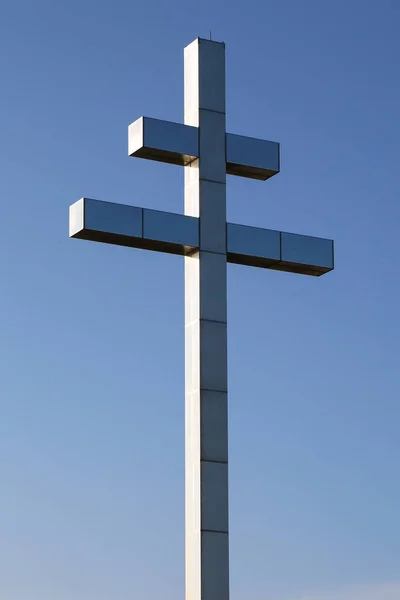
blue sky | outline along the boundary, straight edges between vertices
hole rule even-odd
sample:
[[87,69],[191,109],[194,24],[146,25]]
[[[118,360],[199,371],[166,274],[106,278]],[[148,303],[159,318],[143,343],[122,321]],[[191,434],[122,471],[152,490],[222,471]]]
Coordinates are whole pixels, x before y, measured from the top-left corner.
[[183,173],[179,167],[130,159],[127,155],[127,125],[143,114],[178,121],[183,120],[183,47],[199,35],[227,42],[227,125],[230,132],[281,141],[281,174],[266,183],[230,178],[228,182],[228,220],[335,239],[336,271],[318,279],[235,266],[229,267],[229,377],[231,600],[396,600],[400,597],[399,368],[399,134],[400,85],[398,76],[400,7],[396,0],[270,1],[204,0],[198,4],[178,1],[8,0],[0,8],[0,195],[2,206],[0,324],[0,598],[6,600],[84,600],[184,598],[184,429],[183,260],[177,257],[68,239],[68,206],[82,196],[180,212],[183,208]]

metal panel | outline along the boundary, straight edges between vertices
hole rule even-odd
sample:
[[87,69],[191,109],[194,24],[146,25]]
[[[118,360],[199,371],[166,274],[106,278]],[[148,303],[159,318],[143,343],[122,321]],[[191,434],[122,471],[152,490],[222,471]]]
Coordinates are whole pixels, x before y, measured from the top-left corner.
[[333,246],[333,241],[329,240],[296,234],[289,234],[276,231],[227,223],[227,256],[230,263],[240,264],[262,268],[266,268],[306,275],[319,276],[331,271],[334,267]]
[[326,273],[334,268],[333,245],[333,240],[288,233],[281,233],[282,255],[282,270],[286,270],[303,274],[318,275]]
[[129,126],[128,133],[128,156],[143,158],[180,165],[187,165],[198,156],[198,128],[190,126],[146,117],[142,117]]
[[70,237],[114,244],[118,244],[132,246],[139,244],[142,237],[142,209],[126,205],[112,203],[86,198],[82,199],[70,207]]
[[79,232],[83,230],[84,226],[84,199],[82,198],[69,207],[69,237],[75,237]]
[[228,464],[211,461],[201,461],[201,487],[203,500],[201,504],[201,528],[204,530],[228,533]]
[[227,392],[227,327],[226,323],[214,322],[206,320],[200,320],[200,327],[200,388],[210,390]]
[[225,115],[221,113],[205,110],[200,110],[199,149],[200,179],[222,183],[226,183],[225,136]]
[[250,266],[259,266],[265,268],[280,260],[280,232],[266,229],[229,223],[227,226],[227,243],[228,261],[232,263],[242,264],[246,264]]
[[227,408],[227,393],[213,391],[201,390],[201,460],[207,460],[219,462],[228,462],[228,431]]
[[[225,44],[199,38],[184,48],[185,106],[185,122],[197,127],[199,123],[197,110],[202,109],[216,112],[225,113]],[[192,112],[189,107],[197,107]],[[191,116],[189,121],[189,112]]]
[[197,248],[199,245],[199,222],[197,218],[168,212],[145,209],[143,211],[143,235],[146,239],[168,244],[178,244],[184,247],[191,248]]
[[[191,255],[199,249],[199,219],[194,217],[90,199],[83,198],[70,207],[70,237],[183,255]],[[227,261],[233,263],[316,276],[323,275],[334,268],[333,240],[287,233],[254,227],[228,223],[226,228],[227,234]],[[200,297],[200,291],[194,292],[195,279],[199,277],[202,281],[201,302],[194,311],[200,318],[223,322],[226,317],[226,279],[223,265],[225,253],[201,252],[195,259],[186,275],[188,279],[192,270],[194,278],[189,303]],[[222,232],[222,211],[218,204],[219,196],[213,193],[215,185],[221,194],[226,185],[200,181],[201,186],[206,186],[202,196],[204,212],[200,220],[206,226],[209,212],[211,225],[213,213],[219,224],[214,233],[212,227],[208,230],[210,238],[208,246],[212,245],[212,236],[222,240],[225,235],[225,227]],[[215,248],[224,250],[219,241]],[[199,268],[200,256],[204,264]],[[223,192],[222,204],[226,200]]]
[[199,39],[197,39],[184,48],[184,122],[188,125],[198,127],[199,125]]
[[201,227],[200,228],[200,248],[206,251],[225,254],[226,250],[226,184],[200,180],[199,185],[201,199],[200,214]]
[[199,261],[200,265],[200,272],[199,274],[202,285],[201,295],[202,301],[200,307],[200,318],[213,321],[226,322],[227,316],[227,279],[226,254],[218,254],[210,252],[201,252]]
[[198,249],[199,239],[199,219],[178,214],[156,211],[125,205],[106,202],[90,199],[82,199],[70,207],[70,237],[151,250],[183,255],[189,254]]
[[84,199],[84,204],[85,208],[84,215],[84,226],[86,230],[90,230],[123,236],[138,237],[142,237],[142,209],[140,208],[127,205],[112,203],[90,199]]
[[229,600],[229,537],[228,533],[222,533],[202,531],[201,536],[201,598],[205,600]]
[[225,114],[226,109],[225,90],[225,44],[211,41],[199,38],[198,43],[201,58],[198,62],[199,71],[198,75],[199,83],[198,87],[199,91],[199,110],[204,109]]
[[227,174],[262,180],[266,180],[279,172],[280,168],[280,147],[279,143],[248,137],[232,134],[226,134],[227,170]]

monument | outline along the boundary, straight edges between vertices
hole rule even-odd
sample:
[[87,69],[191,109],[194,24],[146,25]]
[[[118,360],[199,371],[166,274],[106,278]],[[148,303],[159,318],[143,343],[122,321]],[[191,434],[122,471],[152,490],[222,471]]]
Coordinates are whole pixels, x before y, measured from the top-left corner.
[[183,255],[185,264],[185,391],[186,587],[186,600],[229,600],[228,440],[227,331],[227,262],[315,276],[323,275],[334,268],[333,241],[226,222],[226,174],[266,181],[280,170],[280,149],[278,143],[227,133],[225,123],[225,44],[197,38],[184,50],[184,125],[143,117],[129,125],[129,155],[183,166],[185,178],[184,215],[83,198],[70,207],[70,237]]

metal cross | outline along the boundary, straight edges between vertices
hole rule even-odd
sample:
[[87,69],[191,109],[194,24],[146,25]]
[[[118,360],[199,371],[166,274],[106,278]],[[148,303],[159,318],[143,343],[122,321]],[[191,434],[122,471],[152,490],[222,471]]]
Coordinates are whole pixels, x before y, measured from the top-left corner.
[[129,126],[129,155],[185,166],[185,209],[182,215],[83,198],[70,207],[70,237],[183,255],[185,259],[185,361],[186,365],[185,406],[186,568],[186,600],[229,600],[229,594],[227,360],[227,262],[317,276],[333,269],[333,241],[236,224],[226,223],[226,174],[265,180],[279,172],[279,143],[225,133],[225,44],[197,38],[184,51],[185,106],[184,125],[142,117]]

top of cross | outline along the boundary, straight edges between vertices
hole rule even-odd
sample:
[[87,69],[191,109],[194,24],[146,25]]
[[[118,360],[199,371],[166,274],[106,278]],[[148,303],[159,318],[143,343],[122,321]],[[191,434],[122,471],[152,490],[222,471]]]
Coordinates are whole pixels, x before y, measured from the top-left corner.
[[129,156],[192,167],[185,169],[185,215],[174,214],[82,198],[70,208],[70,236],[78,238],[184,255],[192,254],[200,250],[225,252],[228,262],[316,276],[326,273],[334,268],[332,240],[282,232],[236,224],[226,223],[226,199],[225,184],[227,174],[262,180],[266,180],[279,172],[279,143],[227,133],[225,126],[225,43],[198,38],[185,48],[185,125],[142,116],[129,126]]
[[[145,117],[141,117],[129,126],[129,148],[128,152],[130,156],[186,166],[199,157],[199,127],[186,124],[181,124]],[[265,180],[278,173],[280,169],[280,148],[278,143],[230,133],[226,133],[226,173],[254,179]],[[198,38],[185,48],[185,57],[191,53],[196,52],[198,45],[203,44],[210,46],[210,55],[203,54],[203,64],[199,65],[197,73],[192,74],[198,79],[199,111],[203,108],[201,96],[211,96],[213,92],[212,87],[213,67],[216,62],[224,60],[225,43]],[[225,113],[225,93],[216,98],[214,93],[212,109],[208,107],[204,109]],[[185,106],[194,99],[189,97],[193,93],[185,88]],[[216,52],[218,45],[222,52]],[[185,79],[189,78],[185,69]],[[225,81],[222,86],[225,92]]]

